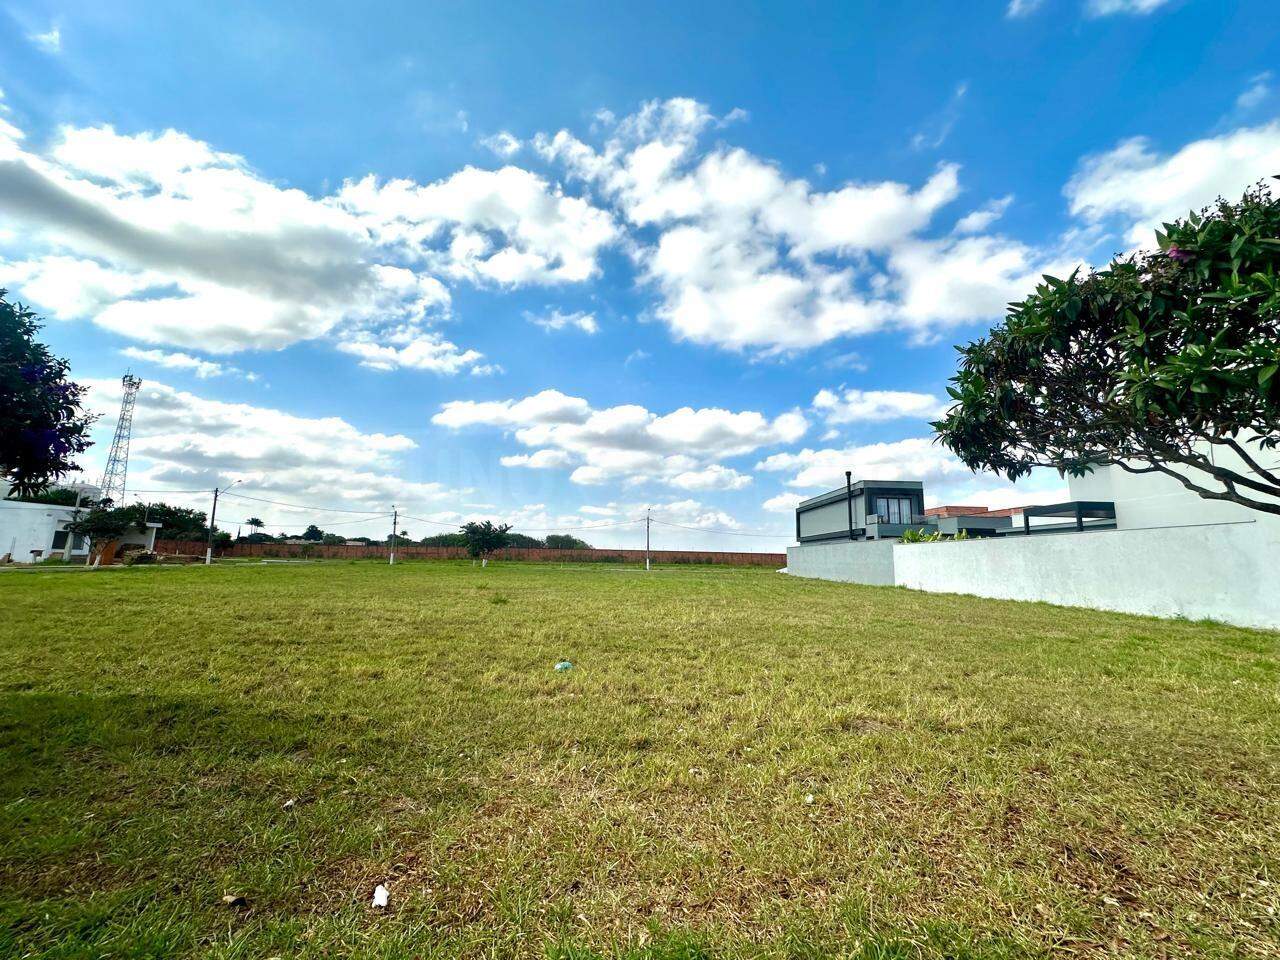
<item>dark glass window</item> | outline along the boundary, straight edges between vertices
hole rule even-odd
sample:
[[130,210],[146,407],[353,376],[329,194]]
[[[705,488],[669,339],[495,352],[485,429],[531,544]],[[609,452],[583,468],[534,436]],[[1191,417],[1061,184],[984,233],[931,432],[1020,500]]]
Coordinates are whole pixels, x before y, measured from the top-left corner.
[[875,511],[880,522],[899,524],[908,524],[912,522],[912,510],[913,502],[912,498],[886,497],[876,497],[875,502]]

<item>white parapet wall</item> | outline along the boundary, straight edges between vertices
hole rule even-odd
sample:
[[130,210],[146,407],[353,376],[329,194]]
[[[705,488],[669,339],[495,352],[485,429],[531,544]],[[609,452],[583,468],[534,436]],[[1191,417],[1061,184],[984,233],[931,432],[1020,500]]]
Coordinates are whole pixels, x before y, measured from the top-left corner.
[[[1280,629],[1280,526],[1266,522],[1239,522],[966,541],[893,545],[892,571],[897,585],[928,591],[968,594],[992,598],[1036,601],[1166,617],[1208,618],[1242,626]],[[798,561],[789,554],[790,568]]]
[[895,585],[894,560],[894,543],[890,541],[859,541],[837,540],[789,547],[787,551],[788,561],[787,572],[795,576],[828,580],[890,586]]

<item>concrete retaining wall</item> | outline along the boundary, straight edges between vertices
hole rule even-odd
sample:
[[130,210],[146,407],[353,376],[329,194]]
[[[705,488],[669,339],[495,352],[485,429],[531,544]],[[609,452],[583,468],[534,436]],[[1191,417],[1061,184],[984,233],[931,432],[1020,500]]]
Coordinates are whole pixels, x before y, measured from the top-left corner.
[[789,547],[787,553],[787,572],[795,576],[839,581],[891,586],[895,584],[894,542],[890,541],[833,541],[825,543],[812,543]]
[[1021,536],[953,542],[903,544],[896,542],[841,541],[793,546],[788,549],[788,572],[796,576],[875,585],[899,585],[920,590],[1059,604],[1167,617],[1207,618],[1242,626],[1280,629],[1280,525],[1262,520],[1188,526]]
[[1249,522],[1095,532],[893,546],[896,584],[926,591],[961,593],[1001,599],[1031,600],[1140,614],[1209,618],[1244,626],[1280,628],[1280,535],[1272,524]]

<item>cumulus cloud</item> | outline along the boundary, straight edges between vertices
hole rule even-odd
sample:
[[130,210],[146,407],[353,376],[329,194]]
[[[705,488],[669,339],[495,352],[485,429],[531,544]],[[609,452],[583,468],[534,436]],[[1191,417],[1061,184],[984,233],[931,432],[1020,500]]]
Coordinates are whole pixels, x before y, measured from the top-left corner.
[[257,374],[247,373],[234,366],[225,363],[207,360],[180,352],[168,352],[154,349],[148,350],[132,347],[121,349],[121,354],[132,359],[170,369],[189,371],[199,379],[228,375],[240,376],[250,380],[257,380]]
[[958,220],[954,228],[954,232],[963,234],[970,233],[981,233],[1002,217],[1015,197],[1011,194],[992,200]]
[[513,165],[494,171],[468,167],[441,181],[425,185],[403,179],[380,182],[372,175],[344,185],[335,198],[335,206],[359,218],[381,245],[394,247],[408,257],[450,277],[507,286],[585,281],[598,273],[597,256],[602,248],[616,241],[617,229],[610,214],[579,198],[569,196],[534,173]]
[[918,480],[924,482],[927,490],[931,485],[942,485],[959,479],[972,477],[972,472],[943,447],[926,438],[910,438],[898,441],[851,446],[844,448],[805,449],[795,453],[779,453],[768,457],[756,465],[756,470],[791,474],[785,481],[786,486],[802,489],[827,489],[843,485],[845,470],[851,470],[856,480]]
[[799,503],[806,498],[802,495],[788,492],[783,492],[763,502],[762,507],[766,512],[785,514],[792,514]]
[[523,144],[519,139],[507,131],[500,131],[499,133],[484,138],[480,141],[482,145],[498,156],[504,159],[509,159],[521,150]]
[[530,322],[550,332],[571,329],[592,335],[600,329],[593,313],[581,311],[566,312],[553,309],[546,313],[541,315],[526,312],[525,317]]
[[256,173],[245,159],[173,130],[125,135],[108,126],[61,128],[45,149],[28,148],[23,131],[0,119],[0,232],[23,237],[21,252],[0,248],[0,280],[58,319],[87,319],[139,342],[220,353],[281,347],[323,337],[367,361],[446,373],[489,368],[478,352],[457,347],[429,328],[450,314],[449,282],[491,283],[507,287],[581,281],[597,273],[596,253],[616,237],[612,216],[517,167],[489,171],[467,168],[440,182],[355,180],[327,198],[279,186]]
[[504,466],[534,468],[573,468],[570,480],[583,485],[623,482],[631,485],[652,480],[689,490],[740,489],[752,479],[717,461],[796,441],[807,431],[807,420],[797,412],[785,413],[771,419],[755,411],[734,412],[717,408],[681,408],[661,416],[635,404],[595,409],[585,400],[552,389],[518,400],[484,401],[450,401],[431,419],[434,424],[450,428],[496,427],[512,433],[517,442],[535,452],[505,456]]
[[1150,245],[1158,225],[1203,207],[1215,197],[1237,198],[1247,186],[1280,171],[1280,121],[1253,127],[1247,127],[1190,143],[1170,154],[1160,154],[1148,139],[1139,137],[1123,141],[1112,150],[1086,159],[1065,189],[1072,213],[1094,223],[1117,220],[1127,227],[1126,238],[1133,246]]
[[358,357],[361,365],[373,369],[386,371],[400,368],[423,370],[439,373],[452,374],[467,369],[477,375],[498,372],[499,368],[491,364],[481,364],[482,354],[474,350],[463,350],[437,332],[406,327],[388,333],[381,338],[382,342],[370,335],[358,334],[337,344],[339,350]]
[[[998,316],[1009,296],[1046,264],[1037,250],[991,236],[934,242],[923,238],[938,212],[960,194],[959,167],[943,162],[919,185],[889,180],[846,183],[828,191],[784,175],[777,165],[744,150],[721,145],[705,148],[700,137],[720,122],[703,103],[678,98],[647,103],[635,114],[613,124],[603,144],[595,147],[566,130],[534,137],[534,150],[615,209],[630,229],[628,250],[637,264],[642,282],[659,295],[654,314],[677,338],[734,350],[767,354],[804,349],[838,338],[902,324],[921,330]],[[920,255],[949,257],[958,273],[988,254],[995,262],[977,262],[978,278],[965,288],[957,276],[950,284],[961,300],[927,297],[933,271]],[[985,213],[988,226],[996,217],[994,208]],[[968,224],[975,232],[982,224],[973,217]]]
[[[465,492],[438,483],[407,480],[399,470],[399,459],[417,446],[407,435],[363,431],[340,417],[302,417],[269,407],[212,400],[147,378],[140,389],[133,422],[129,477],[131,490],[201,490],[197,493],[146,493],[146,498],[208,510],[207,489],[237,481],[233,494],[333,510],[382,512],[395,502],[411,514],[461,500]],[[347,521],[360,514],[326,514],[323,509],[295,510],[275,504],[231,499],[220,504],[219,512],[226,522],[256,514],[271,525],[300,529],[310,522]],[[96,428],[99,452],[105,451],[120,403],[120,383],[114,380],[87,380],[89,409],[103,416]],[[388,519],[374,522],[377,536],[386,534]],[[362,531],[358,526],[342,526],[353,534]]]
[[929,419],[938,416],[946,410],[948,405],[932,394],[904,391],[847,389],[840,391],[823,389],[814,397],[813,408],[822,414],[828,424],[883,421],[904,418]]

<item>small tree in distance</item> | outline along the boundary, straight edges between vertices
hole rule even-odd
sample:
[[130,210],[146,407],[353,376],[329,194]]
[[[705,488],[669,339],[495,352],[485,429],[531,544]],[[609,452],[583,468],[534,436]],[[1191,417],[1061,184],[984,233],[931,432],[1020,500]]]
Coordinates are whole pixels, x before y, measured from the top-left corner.
[[468,553],[472,558],[486,560],[494,552],[508,545],[510,524],[495,525],[489,520],[481,522],[469,522],[461,527]]
[[1012,304],[1004,321],[983,338],[961,348],[961,366],[947,391],[956,403],[934,427],[941,442],[973,470],[988,469],[1015,481],[1037,467],[1053,467],[1063,475],[1084,476],[1093,466],[1113,464],[1130,473],[1168,475],[1204,499],[1228,501],[1280,516],[1280,470],[1266,465],[1260,453],[1280,448],[1280,203],[1261,185],[1249,190],[1238,204],[1220,200],[1215,207],[1170,224],[1156,234],[1159,250],[1115,259],[1107,268],[1062,280],[1049,277],[1024,302]]

